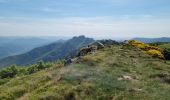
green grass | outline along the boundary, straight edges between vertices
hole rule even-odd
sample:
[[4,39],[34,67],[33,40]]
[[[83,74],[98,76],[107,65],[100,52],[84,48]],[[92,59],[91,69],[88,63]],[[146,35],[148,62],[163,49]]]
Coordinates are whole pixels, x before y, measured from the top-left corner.
[[[170,62],[161,60],[156,58],[153,58],[142,51],[133,47],[127,46],[113,46],[110,48],[105,48],[102,50],[98,51],[94,54],[90,54],[78,60],[72,64],[68,66],[64,67],[51,67],[48,69],[40,71],[31,75],[20,76],[10,79],[0,80],[0,99],[5,100],[57,100],[118,100],[170,100]],[[121,77],[128,76],[132,79],[125,79]]]
[[170,49],[170,43],[167,43],[165,44],[160,45],[158,46],[164,49],[166,48]]

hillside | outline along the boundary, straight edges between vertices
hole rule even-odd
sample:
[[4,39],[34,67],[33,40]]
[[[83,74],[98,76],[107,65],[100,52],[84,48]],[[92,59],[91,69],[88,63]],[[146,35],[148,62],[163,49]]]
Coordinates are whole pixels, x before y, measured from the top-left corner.
[[113,46],[105,48],[95,52],[96,53],[89,54],[76,60],[70,65],[64,67],[61,63],[55,63],[51,65],[51,67],[33,74],[29,75],[23,75],[25,76],[20,75],[14,78],[10,79],[1,79],[0,82],[1,83],[0,88],[0,99],[5,100],[15,100],[13,99],[22,100],[169,100],[170,98],[170,61],[166,61],[156,58],[151,57],[151,56],[146,54],[141,50],[131,46],[113,45]]
[[170,49],[170,43],[164,43],[166,44],[157,45],[162,48],[166,48]]
[[149,43],[160,42],[170,42],[170,38],[166,37],[161,37],[163,38],[135,38],[132,40],[137,40],[145,43]]
[[51,43],[55,41],[57,41],[57,39],[53,40],[54,39],[47,39],[46,37],[46,39],[39,37],[40,38],[36,37],[38,38],[34,37],[11,37],[7,36],[9,37],[0,37],[0,59],[10,56],[11,56],[27,52],[31,50],[36,47],[37,47]]
[[170,60],[170,43],[167,43],[160,42],[156,43],[153,43],[151,44],[159,47],[163,49],[164,50],[164,54],[166,59]]
[[58,42],[52,43],[48,45],[42,46],[34,49],[26,53],[20,55],[12,56],[5,58],[0,60],[0,66],[1,68],[7,66],[13,65],[14,64],[22,66],[30,64],[33,64],[41,60],[43,60],[45,62],[54,61],[60,59],[62,59],[66,57],[73,56],[76,54],[78,49],[84,46],[86,46],[91,43],[95,41],[94,40],[90,38],[87,38],[83,36],[78,36],[80,37],[74,37],[71,39],[65,42]]

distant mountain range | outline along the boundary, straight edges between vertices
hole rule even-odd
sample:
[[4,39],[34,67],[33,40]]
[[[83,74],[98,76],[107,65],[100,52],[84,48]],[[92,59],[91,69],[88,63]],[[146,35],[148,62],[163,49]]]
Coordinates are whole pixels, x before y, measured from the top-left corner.
[[170,42],[170,38],[168,37],[164,37],[160,38],[133,38],[133,40],[137,40],[145,43],[149,43],[160,42]]
[[2,59],[2,58],[10,56],[19,54],[27,52],[36,47],[37,47],[47,44],[51,43],[55,41],[57,41],[57,39],[46,38],[40,37],[0,37],[0,59]]
[[73,56],[77,53],[78,49],[84,46],[86,46],[95,41],[91,38],[87,38],[83,36],[78,36],[80,37],[74,37],[71,39],[65,42],[58,42],[52,43],[48,45],[42,46],[34,49],[26,53],[20,55],[12,56],[5,58],[0,60],[0,67],[8,66],[14,64],[22,66],[30,64],[33,64],[37,62],[38,61],[42,60],[46,62],[51,61],[57,60],[58,59],[62,59],[66,57]]

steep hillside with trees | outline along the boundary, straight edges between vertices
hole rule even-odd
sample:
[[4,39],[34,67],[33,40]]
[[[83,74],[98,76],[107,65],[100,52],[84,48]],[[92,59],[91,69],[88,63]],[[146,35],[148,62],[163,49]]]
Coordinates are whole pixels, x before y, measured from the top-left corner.
[[0,60],[0,66],[1,68],[7,66],[13,65],[14,64],[18,65],[22,65],[22,66],[36,63],[41,60],[43,60],[45,62],[54,61],[60,59],[66,58],[67,57],[74,56],[78,53],[77,52],[81,47],[86,46],[95,41],[91,38],[87,38],[83,36],[78,36],[80,37],[74,37],[71,39],[65,42],[58,42],[54,43],[44,46],[36,48],[26,53],[20,55],[12,56],[5,58]]
[[50,39],[39,37],[11,37],[7,36],[9,37],[0,37],[0,59],[10,56],[21,54],[29,51],[33,49],[34,48],[41,46],[46,45],[53,42],[59,40],[57,39],[51,39],[50,37]]

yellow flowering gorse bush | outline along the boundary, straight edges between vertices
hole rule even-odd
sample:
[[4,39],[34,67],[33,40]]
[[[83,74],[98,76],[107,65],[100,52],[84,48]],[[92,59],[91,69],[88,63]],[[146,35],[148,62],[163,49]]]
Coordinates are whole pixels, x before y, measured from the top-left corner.
[[155,46],[151,46],[147,44],[134,40],[130,40],[129,42],[128,40],[129,45],[131,45],[141,49],[145,51],[146,51],[146,53],[153,56],[153,57],[157,57],[163,59],[164,59],[163,50],[160,48]]

